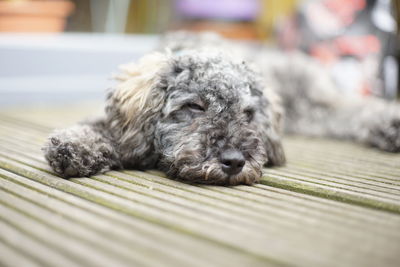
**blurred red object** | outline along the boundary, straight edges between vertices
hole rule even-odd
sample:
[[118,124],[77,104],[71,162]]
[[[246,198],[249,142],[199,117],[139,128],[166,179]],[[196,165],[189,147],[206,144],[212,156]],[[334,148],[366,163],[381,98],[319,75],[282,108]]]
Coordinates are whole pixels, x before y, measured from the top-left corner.
[[372,35],[365,35],[363,36],[342,36],[336,39],[334,42],[339,51],[341,55],[354,55],[360,57],[360,58],[368,56],[370,54],[378,54],[381,49],[381,45],[379,40],[376,36]]
[[59,32],[64,30],[67,16],[70,15],[74,8],[74,4],[68,0],[42,1],[36,0],[38,1],[0,1],[0,32]]
[[340,59],[341,56],[355,56],[361,60],[367,57],[372,54],[378,54],[381,49],[381,44],[379,40],[376,36],[372,35],[365,35],[363,36],[341,36],[337,38],[330,41],[319,42],[311,45],[309,51],[312,56],[315,57],[325,64],[331,64]]
[[362,10],[366,7],[366,1],[364,0],[327,0],[323,2],[323,3],[339,17],[345,25],[349,25],[350,24],[354,21],[355,13],[356,12]]

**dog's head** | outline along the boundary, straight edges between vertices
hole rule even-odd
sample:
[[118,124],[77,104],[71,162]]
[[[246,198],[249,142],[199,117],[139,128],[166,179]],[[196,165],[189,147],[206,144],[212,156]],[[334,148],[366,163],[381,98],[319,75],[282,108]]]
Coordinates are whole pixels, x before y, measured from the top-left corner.
[[124,165],[139,168],[157,168],[166,172],[169,177],[196,183],[223,184],[251,184],[261,177],[263,164],[278,165],[284,163],[284,156],[280,140],[281,110],[278,97],[266,88],[255,73],[243,62],[235,62],[228,57],[218,54],[188,51],[177,54],[154,53],[141,59],[137,64],[128,65],[122,68],[123,73],[118,77],[121,82],[109,96],[107,110],[110,126],[119,144]]

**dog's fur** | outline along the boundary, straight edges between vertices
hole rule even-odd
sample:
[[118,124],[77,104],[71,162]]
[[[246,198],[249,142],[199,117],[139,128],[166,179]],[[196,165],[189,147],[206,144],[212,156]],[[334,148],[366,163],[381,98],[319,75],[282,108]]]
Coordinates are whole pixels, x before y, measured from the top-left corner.
[[[44,147],[45,156],[52,168],[63,177],[88,176],[118,168],[157,169],[164,171],[171,178],[189,182],[228,185],[251,184],[260,180],[263,166],[275,166],[284,164],[285,158],[281,142],[282,127],[289,133],[350,139],[371,145],[387,151],[400,152],[400,108],[396,103],[389,104],[376,98],[362,99],[346,97],[338,91],[334,84],[319,65],[306,56],[299,53],[285,55],[262,48],[255,48],[234,44],[215,36],[176,33],[168,35],[162,42],[162,47],[167,49],[147,55],[137,62],[121,67],[122,73],[116,77],[120,83],[108,94],[105,119],[80,124],[68,129],[55,131],[49,138]],[[220,161],[221,153],[228,150],[240,151],[246,161],[240,173],[229,175],[222,170]],[[234,57],[218,50],[230,50]],[[287,116],[283,125],[284,109]]]

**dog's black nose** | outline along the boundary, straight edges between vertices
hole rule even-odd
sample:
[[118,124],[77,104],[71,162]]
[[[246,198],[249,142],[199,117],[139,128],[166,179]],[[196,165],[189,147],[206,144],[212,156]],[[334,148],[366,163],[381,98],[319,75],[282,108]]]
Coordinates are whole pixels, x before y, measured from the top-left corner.
[[234,175],[240,173],[240,172],[245,164],[245,159],[243,155],[239,150],[233,149],[230,149],[223,151],[220,156],[220,161],[222,166],[222,170],[226,173],[230,175]]

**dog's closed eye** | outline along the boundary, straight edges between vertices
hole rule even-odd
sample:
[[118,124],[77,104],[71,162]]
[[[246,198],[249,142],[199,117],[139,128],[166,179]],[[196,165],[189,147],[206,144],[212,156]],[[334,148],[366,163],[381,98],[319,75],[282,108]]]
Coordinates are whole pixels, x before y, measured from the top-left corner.
[[195,113],[200,113],[205,111],[205,108],[202,106],[196,103],[188,103],[184,105],[183,104],[183,108],[186,108]]

